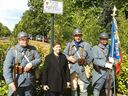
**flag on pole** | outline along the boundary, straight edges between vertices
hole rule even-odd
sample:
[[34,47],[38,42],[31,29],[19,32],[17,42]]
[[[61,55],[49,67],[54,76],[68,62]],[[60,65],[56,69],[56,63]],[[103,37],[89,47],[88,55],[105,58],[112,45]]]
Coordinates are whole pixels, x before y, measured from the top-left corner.
[[112,26],[111,33],[111,39],[110,52],[110,57],[114,58],[115,62],[116,70],[116,74],[118,75],[120,71],[120,65],[122,61],[122,55],[120,49],[120,42],[118,34],[118,29],[116,20],[113,16]]

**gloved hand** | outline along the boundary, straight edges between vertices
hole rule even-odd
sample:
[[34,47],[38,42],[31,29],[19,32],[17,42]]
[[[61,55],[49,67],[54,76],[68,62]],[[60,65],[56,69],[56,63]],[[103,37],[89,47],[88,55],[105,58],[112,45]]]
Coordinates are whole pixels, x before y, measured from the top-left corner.
[[114,58],[113,57],[109,57],[109,62],[113,64],[114,64]]
[[113,65],[112,63],[106,63],[105,66],[107,68],[112,69]]
[[79,58],[78,60],[78,64],[82,65],[86,64],[86,62],[85,58]]
[[43,88],[44,91],[50,90],[49,89],[48,85],[44,85]]

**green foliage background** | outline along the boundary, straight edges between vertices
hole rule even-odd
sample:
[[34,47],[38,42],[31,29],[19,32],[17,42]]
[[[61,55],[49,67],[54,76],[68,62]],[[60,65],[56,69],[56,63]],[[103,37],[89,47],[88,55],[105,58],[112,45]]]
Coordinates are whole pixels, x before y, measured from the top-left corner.
[[1,22],[0,24],[0,37],[4,36],[8,36],[12,33],[11,32],[8,28],[9,27],[4,26]]
[[7,96],[7,91],[8,93],[7,86],[5,83],[3,76],[3,69],[2,71],[3,67],[3,60],[4,62],[6,52],[8,48],[9,44],[5,42],[0,42],[0,96]]
[[[77,27],[78,27],[82,30],[83,34],[83,39],[91,44],[92,46],[98,43],[98,39],[99,33],[105,31],[109,33],[110,35],[111,29],[111,22],[112,20],[111,15],[114,4],[117,8],[118,9],[116,18],[117,20],[119,37],[120,37],[121,46],[121,50],[123,54],[123,61],[121,65],[121,72],[119,76],[118,76],[116,80],[118,94],[119,93],[128,95],[128,65],[127,67],[128,61],[128,50],[127,52],[128,44],[128,39],[127,41],[128,33],[128,20],[126,16],[125,12],[128,11],[128,4],[127,0],[78,0],[57,0],[59,1],[63,1],[64,9],[63,15],[54,15],[55,23],[54,27],[55,33],[55,41],[59,41],[62,43],[63,47],[64,48],[67,42],[71,41],[72,39],[72,30]],[[28,0],[28,2],[29,10],[25,11],[22,17],[20,23],[16,24],[13,32],[13,36],[16,36],[18,32],[22,31],[26,31],[27,33],[36,35],[37,34],[41,34],[49,37],[50,31],[51,14],[44,14],[43,11],[43,0]],[[0,52],[2,52],[6,50],[7,49],[1,46]],[[5,33],[9,32],[1,31],[1,25],[4,26],[0,23],[0,30],[1,34]],[[0,96],[1,94],[1,89],[3,93],[3,90],[1,88],[5,89],[3,85],[0,89]],[[2,75],[2,71],[0,71],[0,78]],[[0,85],[4,83],[2,78],[2,83],[0,83]],[[0,63],[3,64],[2,60]],[[4,54],[5,53],[0,53],[0,54]],[[4,36],[6,36],[7,35],[2,35]],[[6,89],[5,92],[6,94]]]

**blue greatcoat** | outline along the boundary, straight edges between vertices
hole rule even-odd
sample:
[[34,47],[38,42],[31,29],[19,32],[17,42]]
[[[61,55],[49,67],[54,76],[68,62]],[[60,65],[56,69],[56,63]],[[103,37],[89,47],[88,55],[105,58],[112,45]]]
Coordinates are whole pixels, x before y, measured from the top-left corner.
[[[25,87],[31,85],[35,86],[35,73],[34,71],[36,67],[40,64],[41,60],[41,59],[37,51],[36,52],[36,48],[33,46],[28,45],[28,46],[24,48],[22,47],[18,44],[16,46],[9,49],[9,51],[8,51],[4,62],[3,73],[6,83],[9,84],[13,82],[14,82],[13,77],[13,71],[14,65],[16,61],[16,57],[17,59],[18,57],[18,62],[20,66],[25,67],[28,62],[23,56],[22,53],[24,50],[25,54],[29,60],[32,64],[32,70],[28,71],[30,72],[25,72],[21,74],[16,74],[16,81],[15,79],[16,83],[15,81],[17,87]],[[9,92],[10,96],[13,93],[10,89]],[[16,54],[15,49],[17,52],[17,58],[16,55]]]
[[[92,59],[91,58],[91,47],[89,43],[85,42],[81,41],[83,42],[79,42],[81,43],[77,46],[78,48],[78,53],[84,57],[87,61],[88,65],[90,63]],[[76,72],[79,76],[80,79],[84,82],[89,84],[89,81],[88,81],[84,71],[83,66],[81,66],[77,63],[73,64],[71,64],[70,69],[70,74],[73,74],[71,73]],[[74,50],[74,46],[76,46],[75,42],[73,40],[72,42],[68,43],[67,47],[65,48],[64,53],[67,57],[70,56],[75,56],[73,57],[77,60],[79,58],[77,53],[75,49]],[[81,48],[84,50],[82,54],[80,50],[81,50]]]
[[105,64],[106,64],[108,60],[107,57],[108,59],[109,45],[108,45],[105,47],[104,45],[100,44],[97,46],[97,45],[92,48],[92,56],[94,60],[93,59],[93,63],[98,67],[98,72],[94,67],[93,72],[92,76],[93,74],[92,79],[92,85],[94,85],[99,79],[103,77],[106,78],[107,78],[108,75],[107,68],[105,68]]

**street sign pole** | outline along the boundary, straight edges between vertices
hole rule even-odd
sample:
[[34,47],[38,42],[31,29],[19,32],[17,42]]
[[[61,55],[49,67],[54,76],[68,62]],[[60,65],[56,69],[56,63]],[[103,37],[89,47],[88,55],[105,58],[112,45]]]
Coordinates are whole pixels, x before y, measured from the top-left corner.
[[54,44],[54,14],[51,14],[51,33],[50,40],[51,38],[50,42],[51,46],[50,47],[50,53],[52,53],[52,48]]
[[50,53],[52,53],[52,48],[54,44],[54,14],[61,14],[62,16],[63,12],[63,2],[61,2],[54,0],[43,0],[44,4],[43,9],[43,13],[50,13],[51,15],[51,28],[50,41],[51,46],[50,47]]
[[[50,35],[51,40],[50,53],[52,53],[53,49],[52,50],[54,43],[54,14],[51,14],[51,37]],[[52,0],[50,1],[54,1],[56,0]]]

